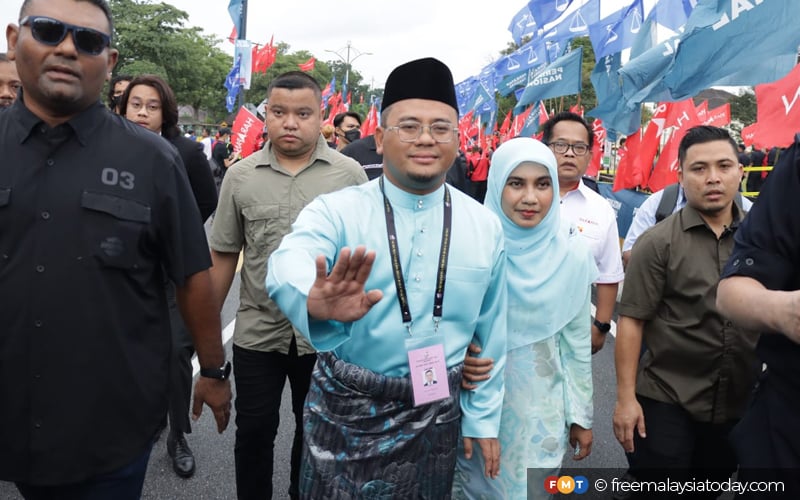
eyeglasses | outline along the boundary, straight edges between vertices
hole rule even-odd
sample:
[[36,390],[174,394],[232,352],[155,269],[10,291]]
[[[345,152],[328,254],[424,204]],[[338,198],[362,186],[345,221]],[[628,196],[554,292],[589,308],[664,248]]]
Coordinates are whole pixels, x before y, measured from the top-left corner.
[[569,144],[564,142],[551,142],[547,145],[552,148],[555,153],[562,154],[566,154],[570,147],[576,156],[583,156],[587,154],[590,150],[590,146],[586,144],[582,143]]
[[414,142],[420,138],[426,128],[428,132],[437,143],[450,143],[454,138],[458,129],[447,123],[435,123],[428,126],[413,122],[403,122],[395,126],[387,127],[386,130],[391,130],[397,133],[399,139],[403,142]]
[[135,111],[138,111],[144,107],[145,107],[148,113],[153,113],[158,111],[161,109],[161,105],[157,103],[153,102],[144,103],[140,101],[128,101],[127,107]]
[[51,46],[58,46],[64,39],[68,32],[72,32],[73,41],[76,49],[81,52],[91,55],[99,55],[111,42],[111,37],[99,31],[89,28],[69,24],[52,18],[41,16],[26,16],[20,22],[21,26],[29,25],[34,39],[41,43]]

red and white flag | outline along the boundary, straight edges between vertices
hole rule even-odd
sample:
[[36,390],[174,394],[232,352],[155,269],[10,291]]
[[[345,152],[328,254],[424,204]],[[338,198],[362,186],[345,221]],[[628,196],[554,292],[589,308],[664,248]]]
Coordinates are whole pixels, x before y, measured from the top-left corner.
[[242,158],[247,157],[255,151],[261,134],[264,128],[264,123],[244,107],[241,107],[234,121],[232,128],[231,142],[235,153],[240,154]]

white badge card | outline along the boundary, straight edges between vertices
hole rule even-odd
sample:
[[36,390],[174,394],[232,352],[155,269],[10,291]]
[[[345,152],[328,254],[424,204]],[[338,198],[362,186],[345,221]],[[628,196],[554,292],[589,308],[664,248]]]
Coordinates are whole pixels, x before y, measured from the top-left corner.
[[[414,339],[418,342],[407,342],[409,366],[415,407],[450,397],[446,359],[442,342],[434,343],[436,339],[441,341],[441,337]],[[418,347],[411,344],[423,345]]]

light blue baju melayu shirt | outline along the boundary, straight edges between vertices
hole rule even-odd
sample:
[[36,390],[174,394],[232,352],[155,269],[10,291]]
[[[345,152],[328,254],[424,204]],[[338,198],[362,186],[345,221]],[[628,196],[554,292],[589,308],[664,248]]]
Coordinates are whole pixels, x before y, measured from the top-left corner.
[[[368,183],[320,196],[302,210],[292,229],[269,259],[266,283],[269,294],[298,330],[304,334],[318,351],[333,351],[340,359],[388,376],[407,376],[409,372],[406,342],[409,334],[402,320],[391,265],[381,188],[377,179]],[[439,327],[449,368],[463,362],[467,346],[473,338],[483,347],[482,355],[495,360],[491,378],[473,391],[462,391],[463,434],[472,437],[496,437],[503,398],[503,371],[506,353],[506,289],[504,244],[501,226],[495,214],[451,186],[452,206],[452,238],[447,268],[442,320]],[[386,179],[384,189],[394,211],[401,263],[413,321],[412,332],[419,336],[433,332],[433,304],[443,225],[443,187],[428,195],[414,195],[398,188]],[[361,320],[346,324],[309,318],[307,310],[307,295],[315,279],[315,257],[324,254],[330,270],[343,247],[355,248],[360,245],[376,252],[376,259],[365,290],[380,289],[385,295]]]

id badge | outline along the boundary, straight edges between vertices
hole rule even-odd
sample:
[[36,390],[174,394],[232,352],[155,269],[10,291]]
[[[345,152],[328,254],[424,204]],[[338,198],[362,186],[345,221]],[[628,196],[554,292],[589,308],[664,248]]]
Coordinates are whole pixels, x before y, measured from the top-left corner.
[[409,368],[415,407],[450,397],[447,366],[442,337],[438,335],[419,336],[419,333],[415,333],[414,337],[406,339],[406,347],[408,356]]

